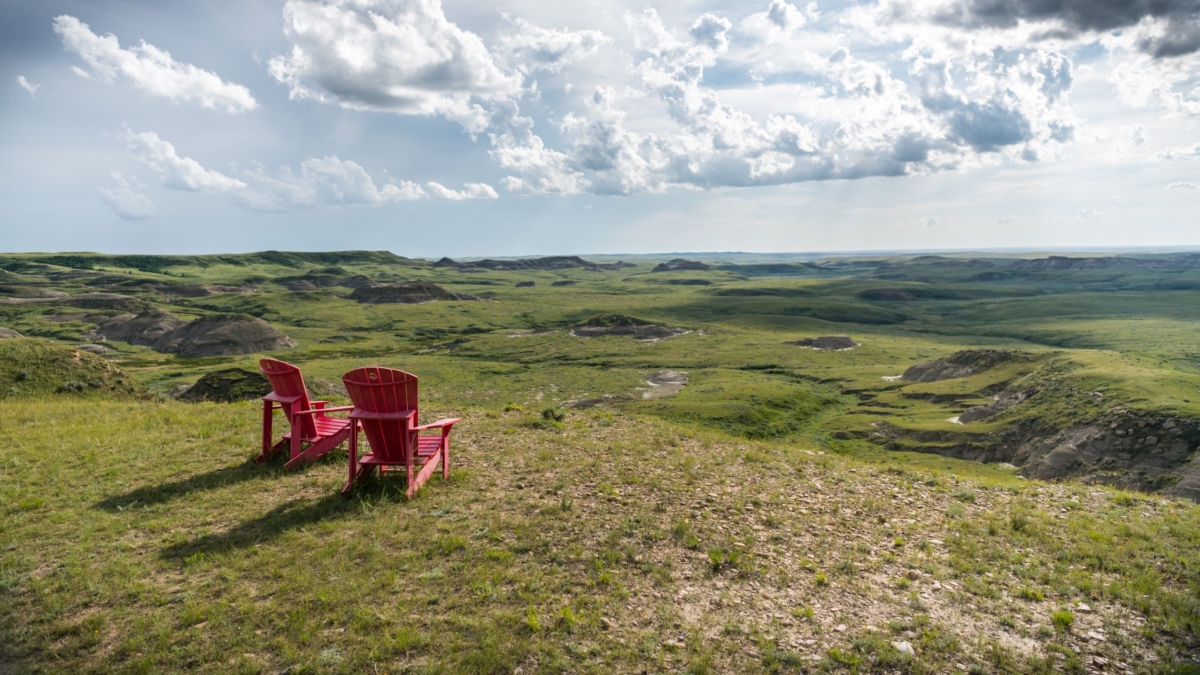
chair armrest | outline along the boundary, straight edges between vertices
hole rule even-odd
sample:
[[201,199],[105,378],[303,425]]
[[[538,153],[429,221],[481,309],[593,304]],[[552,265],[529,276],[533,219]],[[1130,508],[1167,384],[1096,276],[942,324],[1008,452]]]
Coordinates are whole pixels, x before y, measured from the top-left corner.
[[351,419],[368,420],[404,420],[410,418],[415,414],[415,410],[408,410],[397,412],[382,413],[365,411],[354,407],[350,415]]
[[443,419],[425,425],[421,425],[414,428],[413,431],[418,431],[437,428],[443,428],[448,429],[461,420],[460,418],[449,418]]
[[329,403],[329,401],[321,400],[313,400],[309,402],[314,410],[321,410],[325,408]]
[[350,411],[354,410],[353,406],[341,406],[343,407],[326,408],[322,407],[317,409],[297,411],[293,412],[293,416],[299,415],[320,413],[339,412]]
[[266,395],[262,397],[264,401],[269,401],[274,403],[291,404],[303,399],[301,396],[293,396],[289,397],[281,396],[272,391]]

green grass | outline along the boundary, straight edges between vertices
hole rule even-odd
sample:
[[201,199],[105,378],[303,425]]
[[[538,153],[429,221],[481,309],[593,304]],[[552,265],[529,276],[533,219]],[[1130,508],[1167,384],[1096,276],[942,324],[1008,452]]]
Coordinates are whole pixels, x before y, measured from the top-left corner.
[[0,340],[0,398],[36,397],[51,394],[83,396],[101,394],[122,396],[140,394],[143,389],[138,382],[102,357],[76,349],[68,345],[30,338]]
[[[894,661],[888,640],[907,639],[921,650],[911,666],[924,673],[1001,656],[1020,666],[1057,645],[1082,650],[1080,621],[1131,636],[1104,649],[1114,659],[1134,648],[1158,653],[1164,668],[1198,644],[1195,554],[1200,547],[1200,508],[1144,497],[1125,507],[1108,490],[957,481],[946,472],[879,471],[853,460],[753,442],[748,446],[643,417],[619,417],[605,426],[597,413],[569,414],[561,431],[524,430],[522,413],[476,412],[457,430],[452,480],[435,479],[412,501],[404,501],[396,477],[370,483],[351,500],[335,494],[344,479],[344,454],[297,472],[250,464],[258,434],[256,405],[54,400],[0,403],[5,418],[22,421],[0,431],[0,497],[6,505],[0,533],[0,656],[19,671],[360,671],[503,672],[519,666],[586,672],[680,669],[705,658],[714,672],[745,671],[789,661],[787,654],[836,654],[881,668]],[[1075,617],[1072,630],[1038,638],[1038,628],[1063,623],[1051,613],[1085,601],[1096,611]],[[995,654],[978,646],[983,631],[1037,643],[1035,655],[1002,645]],[[959,519],[938,517],[964,489],[976,495]],[[881,642],[867,627],[926,622]],[[906,591],[874,587],[876,575],[909,580]],[[1069,497],[1082,506],[1059,517],[1046,508]],[[929,621],[932,609],[970,616],[970,621]],[[705,652],[689,646],[688,630],[704,636]],[[739,630],[709,635],[707,627],[731,624]],[[682,630],[681,650],[664,643]],[[761,456],[753,462],[737,458],[751,448]],[[1012,513],[1023,513],[1023,527],[1010,526]],[[916,588],[925,594],[918,604],[905,595]]]
[[[255,405],[181,404],[164,394],[220,368],[254,368],[259,355],[188,359],[115,342],[106,359],[73,348],[104,312],[34,303],[0,305],[0,324],[40,338],[0,343],[0,670],[59,672],[512,672],[793,672],[806,666],[828,671],[1023,672],[1082,667],[1094,650],[1087,631],[1104,630],[1103,658],[1135,664],[1153,652],[1163,673],[1197,648],[1197,509],[1191,505],[1095,487],[1048,485],[1019,479],[1009,467],[942,456],[986,445],[1011,428],[1061,429],[1121,406],[1166,415],[1200,418],[1200,351],[1193,345],[1198,291],[1183,289],[1195,273],[1096,270],[972,282],[981,269],[896,258],[877,268],[846,263],[738,265],[709,272],[649,273],[652,262],[619,271],[555,270],[467,273],[378,253],[269,253],[234,256],[0,256],[4,283],[86,292],[107,289],[37,276],[87,267],[122,275],[113,291],[138,296],[185,318],[229,311],[261,316],[299,343],[273,355],[301,365],[314,391],[337,401],[340,375],[366,363],[402,368],[421,377],[422,417],[458,415],[450,482],[435,479],[410,503],[393,478],[369,484],[350,501],[335,495],[346,474],[342,453],[297,473],[248,463],[259,440]],[[278,280],[335,276],[331,267],[386,282],[418,277],[493,301],[363,306],[340,287],[289,293]],[[886,381],[916,363],[979,347],[1014,349],[1029,355],[966,378],[923,384]],[[571,336],[566,327],[614,313],[691,329],[687,334],[657,342]],[[989,421],[956,426],[946,420],[1000,391],[1027,389],[1039,395]],[[254,284],[258,292],[175,299],[168,305],[144,284]],[[676,396],[646,399],[648,374],[663,368],[685,371],[690,381]],[[799,338],[844,333],[862,345],[847,352],[822,352],[787,344]],[[901,288],[914,301],[866,301],[858,294],[873,288]],[[604,397],[600,408],[564,411],[565,402]],[[918,649],[911,660],[891,646],[900,639]]]

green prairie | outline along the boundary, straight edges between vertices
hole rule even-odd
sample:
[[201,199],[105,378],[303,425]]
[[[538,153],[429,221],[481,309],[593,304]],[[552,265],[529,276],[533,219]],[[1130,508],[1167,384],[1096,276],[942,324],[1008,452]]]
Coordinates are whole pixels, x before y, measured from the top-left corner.
[[[1200,270],[1187,255],[1127,257],[1118,262],[1073,265],[1012,258],[922,257],[757,264],[710,258],[708,270],[651,272],[656,263],[504,270],[412,260],[377,252],[270,253],[221,256],[7,255],[0,262],[0,324],[25,336],[0,341],[0,672],[1018,672],[1195,672],[1200,636],[1200,512],[1191,500],[1195,422],[1200,419]],[[402,368],[421,377],[422,418],[463,417],[453,436],[450,481],[435,478],[410,502],[397,476],[373,480],[348,499],[338,494],[347,474],[344,451],[295,472],[251,462],[258,449],[260,409],[256,403],[185,403],[170,395],[208,373],[229,368],[253,369],[265,354],[300,365],[316,394],[339,401],[339,377],[360,364]],[[183,319],[230,314],[262,318],[297,344],[269,353],[187,358],[92,335],[97,324],[129,310],[82,305],[96,292],[117,294]],[[359,276],[379,285],[418,278],[481,300],[361,305],[341,281]],[[1008,355],[960,377],[927,382],[896,380],[908,367],[965,351]],[[681,332],[665,339],[576,335],[571,327],[614,313]],[[950,420],[1018,392],[1020,402],[963,425]],[[845,334],[858,346],[844,350],[810,349],[794,341]],[[647,381],[658,370],[686,372],[687,384],[670,393]],[[1075,463],[1050,466],[1050,446],[1078,450]]]

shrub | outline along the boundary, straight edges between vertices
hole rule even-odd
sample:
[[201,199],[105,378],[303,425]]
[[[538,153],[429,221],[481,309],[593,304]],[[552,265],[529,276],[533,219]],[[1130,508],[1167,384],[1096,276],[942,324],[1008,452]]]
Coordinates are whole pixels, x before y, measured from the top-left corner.
[[533,606],[528,606],[524,622],[525,626],[532,632],[536,633],[540,631],[541,627],[537,611]]
[[1044,595],[1040,590],[1029,588],[1023,588],[1019,593],[1020,597],[1027,600],[1036,601],[1040,601],[1044,599]]
[[1069,631],[1073,625],[1074,619],[1073,613],[1068,610],[1064,609],[1053,613],[1052,617],[1052,621],[1056,630],[1063,632]]

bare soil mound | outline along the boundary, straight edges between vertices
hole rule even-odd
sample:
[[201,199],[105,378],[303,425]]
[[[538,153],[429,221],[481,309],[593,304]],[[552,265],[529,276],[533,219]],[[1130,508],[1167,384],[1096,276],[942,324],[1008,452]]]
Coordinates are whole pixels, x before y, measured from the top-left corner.
[[835,335],[831,336],[824,336],[802,339],[787,343],[792,345],[821,350],[844,350],[856,348],[861,345],[853,340],[850,336],[844,335]]
[[437,301],[477,301],[481,299],[471,295],[454,293],[428,281],[418,279],[386,285],[356,288],[349,297],[363,304],[416,304]]
[[244,315],[216,315],[200,318],[164,334],[150,346],[158,351],[171,352],[190,357],[248,354],[294,347],[296,343],[282,332],[262,319]]
[[364,275],[355,275],[339,280],[338,285],[347,288],[356,289],[365,287],[369,288],[378,286],[378,284]]
[[44,288],[15,286],[4,286],[0,288],[0,295],[16,298],[53,299],[66,297],[68,294],[62,291]]
[[21,334],[14,330],[4,327],[0,327],[0,339],[4,339],[19,338],[23,337]]
[[946,358],[923,362],[915,365],[906,370],[900,379],[911,382],[930,382],[970,376],[1004,362],[1016,359],[1020,354],[1005,350],[965,350],[957,352]]
[[993,403],[967,408],[959,417],[959,422],[965,424],[976,421],[988,419],[1024,401],[1030,396],[1031,392],[1004,392],[995,396]]
[[555,287],[566,286],[572,286],[577,284],[577,281],[573,280],[559,280],[551,283],[551,286]]
[[185,391],[178,396],[179,400],[191,402],[235,402],[258,399],[269,393],[272,389],[266,378],[259,372],[236,368],[231,368],[212,372],[205,375]]
[[691,271],[706,271],[711,269],[709,265],[698,261],[694,261],[678,258],[660,264],[654,267],[650,272]]
[[688,329],[660,325],[637,318],[619,314],[607,314],[594,317],[585,322],[572,327],[571,334],[580,337],[599,337],[608,335],[631,336],[638,340],[660,340],[687,333]]
[[127,342],[134,345],[152,347],[165,335],[183,326],[186,322],[163,310],[153,309],[136,315],[130,314],[122,314],[104,320],[91,332],[90,337]]
[[664,369],[651,374],[647,377],[646,382],[651,385],[651,389],[643,393],[643,399],[658,399],[670,397],[679,393],[688,382],[688,376],[685,372]]
[[85,309],[135,311],[142,309],[144,305],[143,301],[134,297],[111,293],[98,292],[96,293],[87,293],[63,297],[53,301],[53,304],[80,308]]
[[536,282],[532,281],[520,281],[515,284],[515,287],[520,288],[525,288],[536,287]]
[[486,259],[463,263],[444,257],[432,265],[436,267],[445,268],[458,268],[459,272],[468,269],[498,271],[508,271],[537,269],[552,270],[578,268],[595,271],[619,269],[625,267],[633,267],[629,264],[621,262],[613,264],[594,263],[575,256],[550,256],[541,258],[502,260]]

